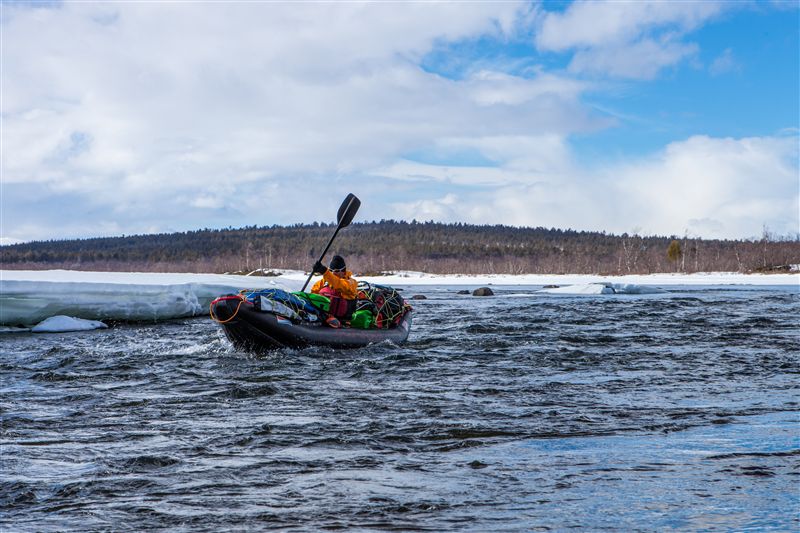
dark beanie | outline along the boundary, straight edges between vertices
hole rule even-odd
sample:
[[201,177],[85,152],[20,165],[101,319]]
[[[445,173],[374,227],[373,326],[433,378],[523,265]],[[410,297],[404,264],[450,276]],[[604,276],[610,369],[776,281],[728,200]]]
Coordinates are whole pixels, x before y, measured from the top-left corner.
[[343,258],[338,255],[334,255],[328,267],[332,270],[344,270],[346,266]]

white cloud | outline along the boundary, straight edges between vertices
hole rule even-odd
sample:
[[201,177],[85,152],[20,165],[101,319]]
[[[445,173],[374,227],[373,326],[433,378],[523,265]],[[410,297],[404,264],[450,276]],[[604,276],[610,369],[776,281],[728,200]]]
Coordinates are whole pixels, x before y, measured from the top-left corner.
[[189,200],[189,204],[194,207],[201,208],[207,208],[211,209],[224,207],[224,204],[219,197],[212,196],[206,195],[202,195]]
[[664,67],[675,65],[685,58],[693,56],[698,52],[698,46],[692,43],[673,42],[668,39],[659,42],[651,39],[643,39],[636,42],[615,46],[582,50],[576,52],[569,66],[569,71],[638,79],[653,79]]
[[709,68],[710,73],[716,76],[730,72],[741,71],[741,66],[735,58],[731,49],[727,47],[724,52],[714,59]]
[[[110,217],[105,227],[154,227],[141,218],[156,217],[163,231],[181,223],[170,212],[198,220],[210,209],[242,219],[243,198],[285,191],[288,185],[324,183],[333,177],[358,176],[402,158],[403,154],[453,138],[513,137],[591,131],[606,124],[590,116],[579,100],[587,84],[541,71],[526,79],[487,70],[456,82],[422,70],[417,63],[437,42],[513,32],[526,6],[512,3],[422,4],[298,4],[254,3],[193,5],[177,3],[65,3],[54,9],[6,6],[4,23],[3,120],[3,182],[11,195],[22,186],[39,183],[43,190],[84,200],[96,215]],[[6,238],[49,238],[48,229],[25,235],[22,211],[5,225]],[[319,219],[312,207],[280,217],[278,207],[272,223]],[[50,228],[53,236],[75,236],[64,225]]]
[[399,203],[391,205],[397,215],[400,219],[407,220],[427,221],[431,220],[440,221],[458,221],[462,215],[460,201],[457,195],[450,193],[438,199],[429,199],[406,203]]
[[570,171],[572,155],[565,138],[561,136],[551,134],[538,136],[529,136],[470,138],[449,138],[440,140],[436,145],[446,150],[455,150],[472,149],[493,161],[497,162],[500,166],[463,166],[421,163],[407,160],[397,162],[389,166],[373,169],[370,174],[399,180],[414,181],[434,181],[456,185],[496,187],[506,185],[535,183],[546,177],[550,179]]
[[574,101],[591,86],[587,83],[541,72],[533,79],[522,78],[494,71],[481,71],[474,75],[470,81],[472,95],[477,103],[488,106],[498,104],[518,105],[541,98],[554,97],[564,101]]
[[675,27],[684,32],[694,29],[722,10],[725,5],[721,2],[710,1],[698,2],[674,2],[652,1],[622,2],[606,0],[608,1],[578,1],[573,3],[563,12],[549,12],[544,15],[540,29],[536,36],[537,47],[544,50],[561,51],[576,48],[601,47],[609,45],[617,45],[636,41],[649,31],[666,26]]
[[[798,137],[711,138],[706,136],[695,136],[685,141],[672,143],[656,158],[622,170],[618,187],[635,201],[629,203],[631,216],[648,216],[646,226],[663,233],[681,233],[686,229],[711,236],[731,238],[745,236],[758,237],[765,222],[781,234],[797,232],[800,225],[798,209],[799,202]],[[719,230],[708,235],[715,223]]]
[[563,12],[543,12],[540,16],[535,41],[539,50],[560,52],[576,51],[569,66],[570,71],[636,79],[651,79],[663,68],[675,65],[697,53],[696,44],[682,42],[681,38],[728,7],[725,3],[712,1],[690,2],[639,1],[635,2],[597,1],[579,1],[573,3]]
[[[537,226],[609,231],[618,233],[629,232],[636,228],[646,234],[679,235],[688,230],[690,234],[711,238],[760,237],[764,223],[777,233],[784,235],[796,233],[800,227],[800,190],[798,162],[798,138],[791,136],[732,139],[697,136],[670,145],[655,155],[628,163],[589,168],[578,168],[565,161],[563,168],[556,165],[541,173],[529,172],[536,180],[514,179],[526,174],[509,172],[511,178],[492,188],[461,188],[455,200],[452,194],[422,204],[418,202],[396,206],[399,214],[414,213],[415,209],[440,216],[443,221],[469,220],[481,223],[502,223],[521,226]],[[458,169],[460,177],[478,174],[481,169]],[[450,179],[452,183],[463,185],[482,183],[466,179]]]

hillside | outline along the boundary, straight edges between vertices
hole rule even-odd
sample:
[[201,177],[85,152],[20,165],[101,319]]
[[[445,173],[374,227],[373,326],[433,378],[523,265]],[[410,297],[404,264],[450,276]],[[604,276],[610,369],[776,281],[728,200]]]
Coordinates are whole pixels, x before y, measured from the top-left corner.
[[[344,255],[354,273],[408,270],[447,274],[508,273],[643,274],[656,272],[739,271],[780,271],[800,262],[800,240],[765,238],[755,241],[710,240],[679,237],[624,235],[556,229],[433,223],[388,221],[355,223],[340,232],[330,252]],[[110,271],[190,272],[226,272],[265,269],[309,269],[328,240],[336,226],[316,224],[213,230],[208,229],[178,233],[35,242],[0,247],[0,266],[4,269],[64,269]]]

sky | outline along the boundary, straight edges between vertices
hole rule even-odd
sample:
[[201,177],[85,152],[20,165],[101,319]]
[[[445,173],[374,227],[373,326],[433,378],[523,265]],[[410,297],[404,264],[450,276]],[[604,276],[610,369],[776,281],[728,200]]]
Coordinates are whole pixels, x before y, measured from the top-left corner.
[[0,244],[41,240],[186,231],[196,229],[334,222],[339,203],[352,191],[363,201],[356,222],[384,219],[475,223],[711,238],[761,238],[765,231],[774,236],[796,236],[800,229],[800,2],[796,1],[488,2],[0,2]]

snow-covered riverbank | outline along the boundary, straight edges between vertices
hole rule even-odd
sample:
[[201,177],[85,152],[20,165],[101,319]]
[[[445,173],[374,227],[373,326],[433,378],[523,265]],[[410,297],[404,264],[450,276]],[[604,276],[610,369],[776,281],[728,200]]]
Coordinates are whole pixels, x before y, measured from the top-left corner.
[[[13,326],[20,325],[31,326],[51,317],[62,315],[91,320],[159,320],[204,314],[211,300],[220,295],[248,288],[278,287],[288,290],[300,290],[308,274],[300,271],[283,271],[277,276],[245,276],[206,274],[125,273],[120,272],[44,271],[7,271],[0,271],[0,325]],[[537,286],[557,285],[561,294],[602,294],[603,290],[591,291],[586,286],[601,283],[630,287],[637,286],[653,288],[674,285],[776,285],[800,287],[800,274],[745,275],[736,273],[666,274],[620,276],[570,275],[437,275],[414,272],[397,272],[387,276],[359,277],[360,280],[394,286],[457,285],[465,286],[504,285]]]

